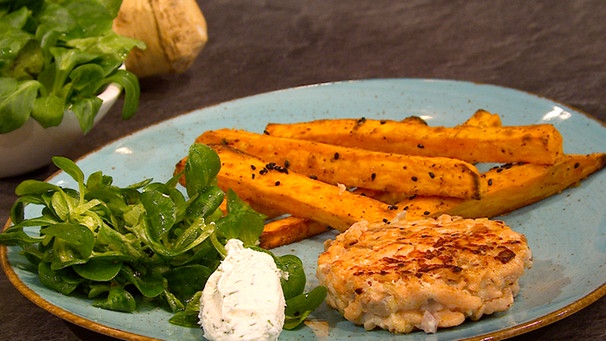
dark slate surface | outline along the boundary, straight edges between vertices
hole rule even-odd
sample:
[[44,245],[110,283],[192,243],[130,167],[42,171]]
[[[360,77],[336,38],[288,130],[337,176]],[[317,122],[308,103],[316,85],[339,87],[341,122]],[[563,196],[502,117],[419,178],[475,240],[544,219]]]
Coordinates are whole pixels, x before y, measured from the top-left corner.
[[[354,79],[403,77],[452,79],[488,83],[515,88],[564,102],[606,123],[606,102],[604,98],[606,87],[606,1],[412,1],[364,0],[336,1],[219,0],[199,2],[208,22],[210,41],[188,73],[143,80],[140,112],[130,121],[121,122],[118,106],[80,143],[67,155],[76,158],[127,134],[152,124],[198,108],[246,96],[279,89],[316,83]],[[67,323],[39,308],[19,294],[1,272],[0,277],[0,340],[105,340],[109,338]],[[558,322],[515,338],[519,340],[594,340],[606,338],[606,298],[602,298],[586,308]],[[51,166],[20,177],[0,180],[0,220],[6,221],[16,185],[26,178],[44,179],[56,171]]]

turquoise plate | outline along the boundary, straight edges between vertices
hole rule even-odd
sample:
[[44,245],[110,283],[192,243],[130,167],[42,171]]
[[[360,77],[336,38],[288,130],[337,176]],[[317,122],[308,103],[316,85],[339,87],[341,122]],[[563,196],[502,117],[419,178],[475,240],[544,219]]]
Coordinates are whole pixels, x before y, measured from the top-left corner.
[[[386,118],[399,119],[411,115],[423,116],[430,125],[452,126],[463,122],[479,108],[500,114],[504,125],[544,123],[554,124],[563,134],[565,153],[605,152],[606,130],[603,124],[571,108],[551,100],[508,88],[457,81],[409,79],[381,79],[332,83],[301,87],[252,96],[198,110],[166,121],[120,139],[80,159],[77,164],[88,174],[99,169],[114,177],[117,185],[125,186],[149,177],[162,182],[171,177],[175,163],[186,154],[191,143],[205,130],[227,127],[262,132],[267,122],[292,122],[326,118],[348,117]],[[534,266],[521,279],[521,291],[510,310],[428,336],[421,332],[404,335],[394,335],[380,330],[369,332],[344,320],[339,314],[323,305],[312,316],[315,328],[307,326],[295,331],[283,331],[280,340],[300,340],[317,339],[316,333],[327,333],[327,340],[365,340],[369,339],[410,340],[443,340],[514,336],[543,326],[563,318],[581,309],[606,294],[606,171],[591,176],[577,187],[502,217],[514,229],[526,234],[534,255]],[[64,296],[42,286],[35,275],[25,269],[28,264],[15,247],[0,248],[3,268],[14,285],[28,298],[46,310],[78,325],[119,338],[137,340],[201,340],[201,329],[188,329],[168,324],[171,313],[146,305],[131,315],[92,307],[86,299]],[[306,266],[310,286],[316,285],[315,270],[317,256],[322,250],[322,241],[335,235],[327,233],[317,237],[277,249],[276,253],[295,253],[302,258]],[[75,185],[67,175],[59,173],[48,180],[54,183],[69,186]]]

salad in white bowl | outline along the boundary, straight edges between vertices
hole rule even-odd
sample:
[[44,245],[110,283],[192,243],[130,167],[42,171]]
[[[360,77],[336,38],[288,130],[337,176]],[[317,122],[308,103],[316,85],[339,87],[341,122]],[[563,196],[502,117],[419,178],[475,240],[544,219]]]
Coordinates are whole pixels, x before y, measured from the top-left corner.
[[137,112],[140,91],[137,77],[121,67],[128,53],[134,48],[145,48],[145,44],[138,40],[119,35],[112,30],[112,23],[120,8],[121,1],[76,1],[22,0],[0,4],[0,157],[3,161],[0,170],[0,177],[12,176],[32,170],[50,162],[52,156],[62,152],[73,142],[89,131],[114,103],[123,89],[125,98],[122,114],[123,118],[128,119]]

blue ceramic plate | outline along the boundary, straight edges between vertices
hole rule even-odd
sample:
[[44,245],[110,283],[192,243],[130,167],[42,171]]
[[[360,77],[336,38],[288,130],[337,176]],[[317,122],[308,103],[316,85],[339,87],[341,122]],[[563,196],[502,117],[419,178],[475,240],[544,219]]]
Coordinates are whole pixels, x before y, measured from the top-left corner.
[[[113,176],[117,185],[125,186],[149,177],[162,182],[171,177],[175,163],[184,156],[193,140],[205,130],[226,127],[242,128],[260,133],[268,122],[292,122],[326,118],[349,117],[385,118],[400,119],[410,115],[422,116],[431,125],[451,126],[462,123],[479,108],[500,114],[504,125],[547,123],[554,124],[563,134],[566,153],[605,152],[606,128],[600,123],[569,107],[550,100],[507,88],[456,81],[405,79],[385,79],[331,83],[283,90],[240,99],[195,111],[158,124],[116,141],[77,161],[86,174],[99,170]],[[534,255],[534,266],[521,278],[521,291],[510,310],[453,328],[441,330],[430,339],[437,340],[513,336],[554,322],[581,309],[606,294],[606,183],[606,171],[590,177],[579,186],[503,217],[512,228],[526,234]],[[42,286],[35,275],[23,269],[28,264],[15,248],[2,249],[3,266],[9,278],[24,295],[45,309],[67,320],[102,333],[126,339],[201,340],[202,330],[178,327],[167,323],[172,314],[161,309],[145,306],[132,315],[93,308],[88,300],[64,296]],[[410,340],[427,340],[423,332],[395,336],[383,331],[369,332],[346,321],[338,313],[322,305],[311,318],[321,326],[328,326],[328,340],[365,340],[369,339]],[[327,233],[315,238],[277,249],[276,253],[295,253],[302,258],[306,266],[310,286],[316,285],[315,268],[317,256],[322,250],[322,241],[335,235]],[[307,326],[296,331],[284,331],[280,339],[289,340],[317,339],[313,329]],[[60,173],[50,178],[50,182],[71,187],[75,185],[67,175]]]

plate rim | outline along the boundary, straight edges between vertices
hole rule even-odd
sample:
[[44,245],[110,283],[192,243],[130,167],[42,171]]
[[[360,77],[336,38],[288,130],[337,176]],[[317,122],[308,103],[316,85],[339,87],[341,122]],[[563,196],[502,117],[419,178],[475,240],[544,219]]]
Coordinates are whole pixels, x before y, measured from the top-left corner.
[[[494,84],[453,79],[429,78],[368,78],[325,82],[302,85],[279,89],[253,94],[200,107],[154,123],[112,140],[82,155],[74,160],[76,163],[95,154],[105,147],[130,138],[147,130],[155,129],[166,122],[175,120],[207,109],[258,96],[265,96],[290,91],[296,91],[314,87],[356,83],[390,81],[437,82],[460,84],[474,86],[485,86],[509,91],[562,105],[600,124],[606,128],[606,122],[568,104],[534,93],[510,87]],[[128,331],[117,329],[78,315],[51,303],[45,299],[23,282],[8,259],[8,247],[0,244],[0,265],[12,285],[26,298],[42,309],[64,320],[85,328],[108,336],[136,341],[161,341],[162,339],[147,336]],[[606,282],[591,292],[552,312],[528,321],[498,330],[461,339],[462,340],[484,340],[509,338],[533,331],[559,321],[583,309],[606,295]],[[52,180],[63,171],[58,170],[43,180],[45,181]],[[3,231],[11,226],[10,216],[3,227]]]

